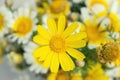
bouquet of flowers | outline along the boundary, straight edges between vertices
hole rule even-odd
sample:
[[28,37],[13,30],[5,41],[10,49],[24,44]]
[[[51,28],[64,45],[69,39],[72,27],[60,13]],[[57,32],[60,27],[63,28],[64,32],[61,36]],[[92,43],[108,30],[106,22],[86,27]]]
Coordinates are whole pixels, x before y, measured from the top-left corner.
[[2,63],[2,57],[6,56],[15,68],[19,70],[23,70],[28,69],[36,75],[36,74],[42,77],[46,80],[120,80],[120,13],[119,9],[120,5],[120,0],[34,0],[35,6],[34,8],[29,5],[25,4],[17,8],[13,8],[14,1],[12,2],[5,0],[5,5],[0,7],[0,60]]

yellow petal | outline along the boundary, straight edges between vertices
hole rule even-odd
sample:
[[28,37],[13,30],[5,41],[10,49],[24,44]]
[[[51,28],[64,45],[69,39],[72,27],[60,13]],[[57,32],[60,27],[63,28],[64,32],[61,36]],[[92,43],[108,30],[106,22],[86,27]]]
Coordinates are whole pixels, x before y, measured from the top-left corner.
[[85,24],[88,28],[89,27],[91,26],[91,21],[88,19],[86,21],[85,19]]
[[68,53],[59,53],[59,59],[61,66],[64,71],[69,71],[74,69],[75,67],[75,66],[72,60],[67,54]]
[[46,68],[50,67],[51,61],[54,53],[51,51],[50,51],[47,56],[43,64],[43,67]]
[[33,55],[38,61],[42,61],[45,60],[46,56],[47,56],[50,49],[49,50],[49,46],[42,46],[44,47],[39,47],[34,50]]
[[57,28],[55,20],[51,19],[53,18],[48,18],[47,23],[48,27],[50,31],[53,35],[56,34],[57,30]]
[[85,58],[84,54],[77,50],[72,48],[68,48],[67,51],[71,56],[79,60],[83,60]]
[[77,41],[71,41],[67,43],[67,45],[68,47],[77,48],[85,47],[86,45],[86,40],[79,40]]
[[56,80],[57,74],[53,73],[51,73],[47,78],[47,80]]
[[56,73],[57,73],[59,68],[59,64],[58,53],[54,53],[54,55],[53,55],[50,67],[51,72]]
[[39,25],[38,24],[37,30],[40,35],[46,39],[50,40],[48,39],[50,39],[50,34],[49,33],[43,26]]
[[77,22],[72,23],[69,27],[68,25],[67,29],[63,32],[63,36],[66,37],[73,33],[78,27],[79,26]]
[[64,31],[66,24],[66,20],[65,16],[61,15],[58,20],[58,34],[60,34]]
[[75,41],[79,40],[84,39],[88,36],[87,35],[85,32],[80,32],[75,34],[74,34],[70,36],[65,40],[70,41]]
[[45,45],[49,44],[49,40],[44,39],[42,36],[38,35],[37,35],[33,37],[33,41],[38,44],[41,45]]

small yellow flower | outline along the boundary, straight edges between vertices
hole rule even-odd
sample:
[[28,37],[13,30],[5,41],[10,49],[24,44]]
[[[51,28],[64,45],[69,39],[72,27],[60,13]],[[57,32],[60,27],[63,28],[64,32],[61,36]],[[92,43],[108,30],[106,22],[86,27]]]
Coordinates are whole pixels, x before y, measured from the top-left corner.
[[107,63],[108,62],[114,62],[115,61],[117,63],[119,59],[120,53],[120,43],[118,42],[110,42],[108,43],[104,44],[106,45],[101,46],[97,49],[98,55],[98,59],[103,62]]
[[81,25],[81,30],[86,32],[87,34],[88,43],[91,44],[100,45],[103,41],[107,39],[107,35],[108,35],[106,30],[105,29],[102,25],[98,25],[100,24],[95,21],[91,22],[90,20],[86,20],[85,23],[85,25]]
[[101,66],[102,65],[98,63],[94,66],[90,66],[92,67],[88,69],[88,74],[85,78],[85,80],[109,80],[109,77],[106,75],[105,75],[104,71]]
[[80,31],[86,32],[87,34],[88,46],[91,45],[96,45],[94,46],[99,45],[104,41],[108,39],[108,35],[107,28],[98,18],[95,18],[97,17],[92,15],[94,14],[90,15],[91,14],[87,8],[82,8],[81,11],[81,17],[84,23],[85,24],[81,24],[80,27]]
[[68,1],[66,0],[56,0],[52,1],[53,2],[49,5],[46,5],[46,7],[50,16],[52,16],[54,18],[58,18],[61,14],[68,15],[70,11],[70,5]]
[[44,62],[43,65],[45,68],[51,67],[50,68],[52,72],[57,72],[59,68],[59,63],[64,71],[69,71],[74,69],[75,67],[75,66],[72,60],[69,55],[70,55],[75,58],[79,60],[82,60],[86,57],[81,52],[75,49],[76,48],[80,48],[85,46],[86,44],[86,40],[83,39],[86,38],[86,33],[84,32],[77,33],[75,34],[71,34],[78,28],[78,24],[77,22],[73,22],[71,25],[66,28],[65,29],[66,23],[66,21],[65,16],[61,15],[58,20],[58,24],[57,25],[54,19],[50,18],[47,20],[47,24],[49,29],[49,31],[45,29],[45,28],[40,25],[39,24],[37,31],[38,29],[38,35],[36,35],[33,39],[33,41],[40,45],[33,53],[34,58],[38,59],[38,61],[42,61]]

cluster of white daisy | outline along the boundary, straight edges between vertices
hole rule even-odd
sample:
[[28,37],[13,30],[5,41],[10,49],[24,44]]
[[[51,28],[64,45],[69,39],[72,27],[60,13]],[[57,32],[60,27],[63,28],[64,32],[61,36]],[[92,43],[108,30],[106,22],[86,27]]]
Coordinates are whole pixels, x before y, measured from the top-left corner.
[[[32,42],[32,38],[35,33],[37,24],[38,22],[39,24],[38,19],[40,18],[37,18],[38,12],[34,9],[33,9],[28,6],[23,6],[16,9],[12,9],[7,6],[3,6],[1,7],[0,8],[0,36],[1,42],[0,40],[1,47],[2,49],[0,55],[1,53],[1,56],[6,54],[3,54],[3,49],[7,54],[7,55],[10,60],[10,62],[16,65],[21,64],[23,60],[26,59],[27,64],[29,64],[31,65],[31,66],[30,69],[31,71],[35,71],[37,73],[41,72],[46,73],[48,69],[44,69],[39,65],[38,65],[32,55],[33,50],[38,46],[36,44]],[[23,50],[24,52],[21,51]],[[23,58],[24,55],[24,59]],[[33,64],[32,66],[31,63],[32,64]]]

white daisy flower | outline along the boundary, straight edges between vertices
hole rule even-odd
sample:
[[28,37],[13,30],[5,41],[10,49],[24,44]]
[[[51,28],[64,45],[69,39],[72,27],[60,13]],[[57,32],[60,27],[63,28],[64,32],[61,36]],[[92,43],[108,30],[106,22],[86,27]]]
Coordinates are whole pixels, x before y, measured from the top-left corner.
[[14,42],[15,41],[17,40],[19,44],[22,43],[24,44],[28,42],[30,39],[32,35],[32,32],[36,30],[36,24],[38,21],[36,17],[37,15],[37,13],[29,8],[30,7],[20,7],[18,10],[13,13],[13,18],[10,23],[11,26],[9,27],[12,29],[13,33],[10,35],[9,36],[10,41]]
[[106,23],[101,22],[101,18],[102,20],[101,16],[100,18],[96,18],[96,16],[92,14],[88,8],[84,7],[82,8],[81,9],[81,20],[84,22],[81,24],[80,31],[86,32],[87,36],[88,44],[88,48],[91,49],[95,48],[99,46],[100,46],[100,44],[104,41],[108,39],[108,32],[106,31],[107,27],[105,24]]
[[10,11],[6,6],[2,6],[1,8],[0,6],[0,37],[3,37],[8,31],[9,21],[10,21],[12,17],[12,13]]
[[36,43],[30,42],[28,44],[24,46],[25,54],[24,52],[24,57],[28,65],[29,63],[31,65],[29,69],[30,71],[34,71],[36,73],[47,73],[48,71],[48,69],[44,69],[41,64],[42,64],[42,61],[40,65],[37,61],[36,59],[35,61],[35,59],[32,54],[32,53],[34,50],[35,49],[39,46],[35,44]]

